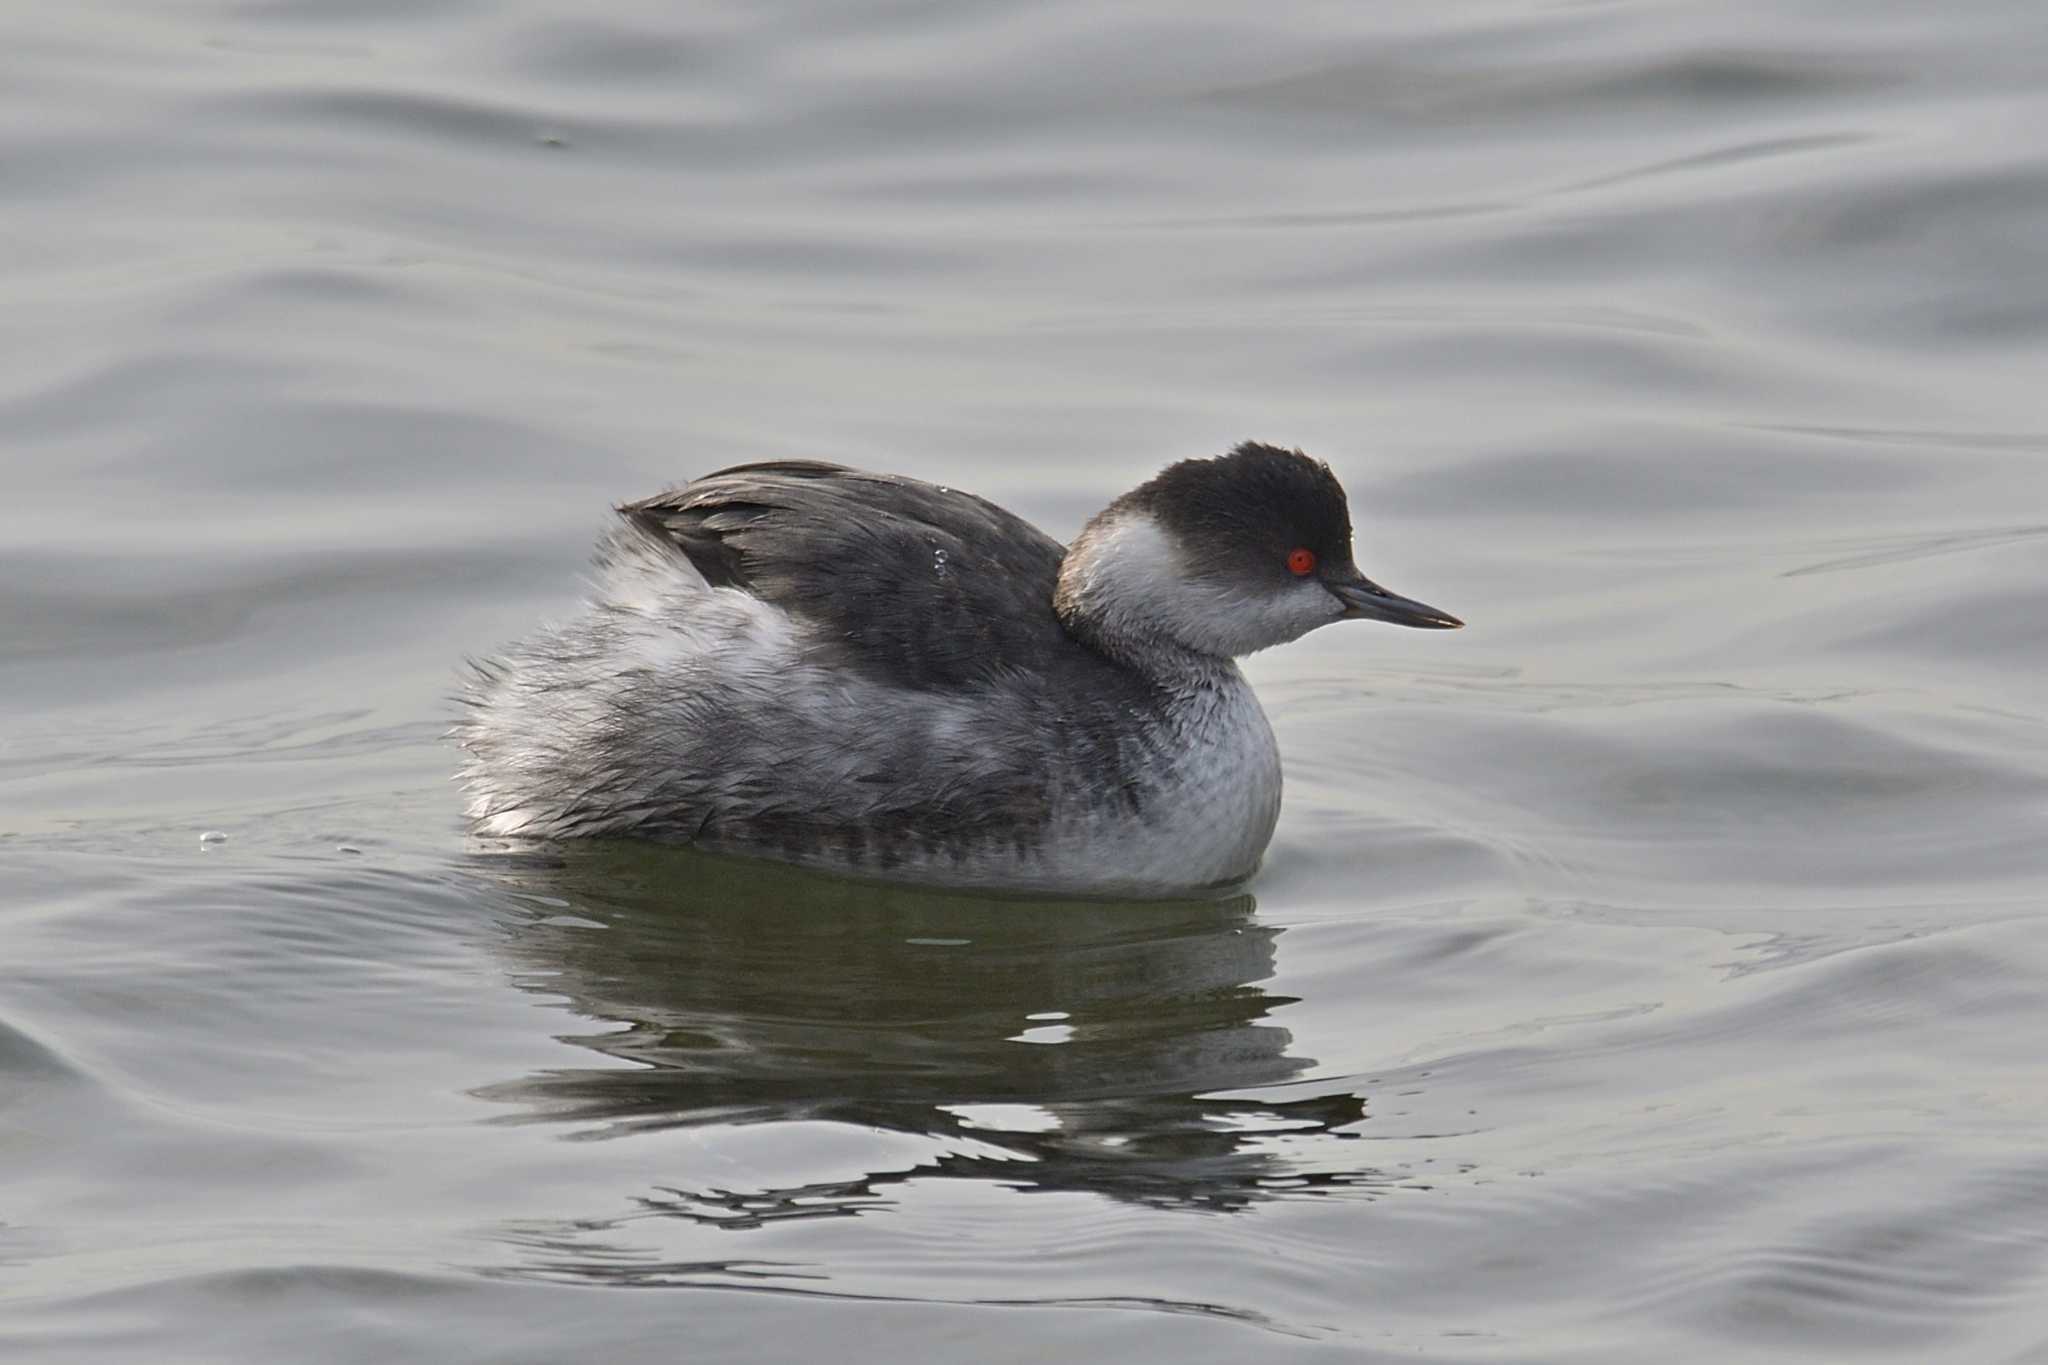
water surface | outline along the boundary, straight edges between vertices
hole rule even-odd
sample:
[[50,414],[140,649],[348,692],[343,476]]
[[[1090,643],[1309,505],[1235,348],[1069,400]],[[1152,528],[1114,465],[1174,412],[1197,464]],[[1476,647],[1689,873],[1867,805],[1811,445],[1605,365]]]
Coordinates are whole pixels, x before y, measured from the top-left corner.
[[[101,2],[25,15],[0,58],[0,201],[6,226],[0,461],[0,1354],[28,1362],[880,1358],[2048,1361],[2048,838],[2048,257],[2047,30],[2011,4],[866,5]],[[465,840],[444,739],[458,664],[575,605],[581,562],[611,503],[747,458],[830,458],[968,486],[1061,534],[1162,463],[1253,437],[1327,456],[1352,491],[1365,570],[1472,622],[1456,636],[1351,626],[1249,662],[1287,756],[1288,806],[1264,872],[1240,898],[1159,906],[1022,905],[876,889],[630,846],[516,859]]]

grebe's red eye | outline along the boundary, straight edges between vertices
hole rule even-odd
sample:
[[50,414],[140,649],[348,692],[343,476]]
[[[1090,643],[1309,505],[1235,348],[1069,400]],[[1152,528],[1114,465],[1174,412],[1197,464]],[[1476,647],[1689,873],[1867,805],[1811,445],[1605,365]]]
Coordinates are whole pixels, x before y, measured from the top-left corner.
[[1303,546],[1291,551],[1287,558],[1287,566],[1296,576],[1305,576],[1315,570],[1317,559],[1313,551]]

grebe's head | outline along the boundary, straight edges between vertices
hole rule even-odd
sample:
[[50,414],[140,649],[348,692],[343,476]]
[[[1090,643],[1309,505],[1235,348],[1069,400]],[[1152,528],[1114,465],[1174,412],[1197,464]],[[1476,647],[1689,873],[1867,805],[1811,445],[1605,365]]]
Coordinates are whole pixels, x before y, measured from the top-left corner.
[[1180,461],[1110,505],[1086,525],[1063,561],[1055,606],[1071,630],[1114,655],[1141,653],[1164,642],[1209,656],[1233,657],[1297,639],[1316,627],[1347,619],[1374,619],[1413,627],[1447,629],[1463,624],[1445,612],[1389,592],[1363,576],[1353,562],[1351,527],[1345,493],[1328,466],[1299,452],[1247,442],[1221,457]]

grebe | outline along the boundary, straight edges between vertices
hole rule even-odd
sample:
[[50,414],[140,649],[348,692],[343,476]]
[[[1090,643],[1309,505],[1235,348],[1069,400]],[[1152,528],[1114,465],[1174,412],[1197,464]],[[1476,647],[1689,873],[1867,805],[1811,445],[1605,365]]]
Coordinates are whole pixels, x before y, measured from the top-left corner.
[[585,612],[472,669],[459,726],[470,815],[480,834],[537,838],[641,836],[882,879],[964,888],[1104,896],[1163,896],[1242,881],[1254,871],[1277,822],[1282,787],[1279,751],[1258,700],[1233,659],[1344,619],[1455,629],[1456,617],[1380,588],[1354,566],[1346,495],[1327,466],[1299,452],[1246,442],[1221,457],[1176,462],[1096,515],[1068,548],[993,503],[940,485],[808,461],[739,465],[618,510],[621,523],[600,543],[595,597]]

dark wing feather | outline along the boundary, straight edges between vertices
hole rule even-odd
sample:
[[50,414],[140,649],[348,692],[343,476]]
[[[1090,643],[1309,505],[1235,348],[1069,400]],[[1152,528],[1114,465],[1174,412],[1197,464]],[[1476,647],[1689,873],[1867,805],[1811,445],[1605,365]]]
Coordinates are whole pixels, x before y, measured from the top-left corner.
[[827,463],[791,461],[744,465],[711,474],[676,490],[619,508],[621,516],[675,548],[713,585],[740,588],[812,624],[821,649],[839,663],[898,686],[941,690],[982,682],[1014,669],[1055,667],[1061,655],[1081,648],[1059,624],[1051,606],[1063,547],[1030,524],[981,498],[907,478],[866,473]]

